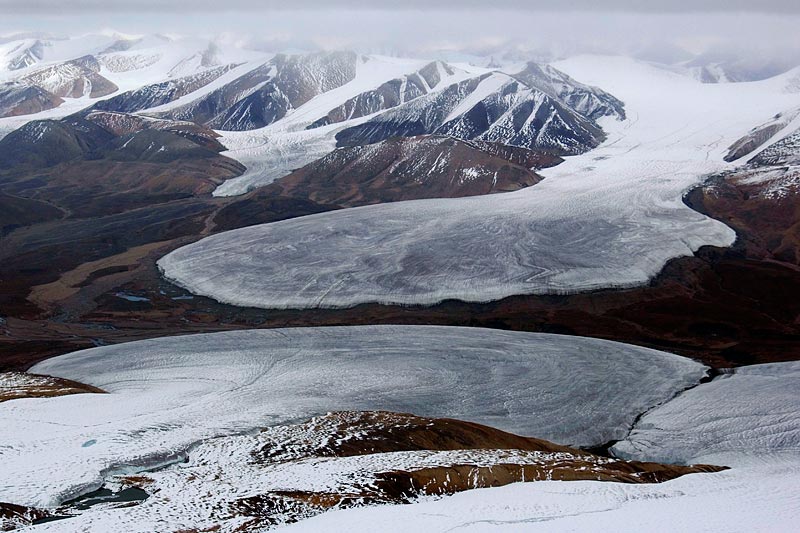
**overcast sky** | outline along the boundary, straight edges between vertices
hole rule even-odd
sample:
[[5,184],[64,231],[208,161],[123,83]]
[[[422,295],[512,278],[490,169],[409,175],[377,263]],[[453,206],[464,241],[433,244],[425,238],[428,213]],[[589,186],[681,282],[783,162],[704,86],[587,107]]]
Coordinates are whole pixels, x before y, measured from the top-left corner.
[[800,13],[800,3],[796,0],[568,0],[382,0],[156,0],[0,0],[0,4],[5,12],[37,13],[58,11],[66,9],[90,11],[117,11],[124,10],[132,12],[148,9],[162,11],[166,9],[180,9],[223,11],[234,8],[252,10],[277,9],[290,10],[338,7],[365,9],[427,9],[434,6],[438,9],[480,9],[488,7],[530,11],[551,10],[573,10],[647,12],[675,12],[679,13],[705,11],[728,12],[744,11],[753,12]]
[[695,52],[710,48],[731,48],[768,55],[800,53],[800,0],[545,0],[119,0],[0,0],[0,32],[39,31],[65,35],[111,29],[129,33],[162,33],[196,35],[206,37],[225,35],[227,39],[265,48],[352,48],[364,50],[426,53],[431,50],[443,50],[486,53],[498,49],[541,49],[569,54],[577,51],[626,52],[654,47],[668,51],[675,46]]

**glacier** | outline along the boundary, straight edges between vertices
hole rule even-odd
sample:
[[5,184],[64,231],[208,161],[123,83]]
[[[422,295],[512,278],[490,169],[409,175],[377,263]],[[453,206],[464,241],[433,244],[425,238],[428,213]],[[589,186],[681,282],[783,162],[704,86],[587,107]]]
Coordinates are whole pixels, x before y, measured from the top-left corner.
[[616,456],[652,461],[662,461],[675,463],[714,462],[725,464],[745,463],[778,453],[793,453],[800,461],[800,362],[787,362],[754,365],[734,369],[717,377],[707,384],[689,390],[663,405],[645,414],[627,437],[612,448]]
[[546,179],[535,187],[511,193],[471,198],[404,202],[348,209],[217,234],[172,252],[158,261],[165,277],[192,292],[236,305],[270,308],[346,307],[368,302],[391,304],[434,304],[450,298],[481,302],[519,294],[568,293],[612,287],[633,287],[650,281],[671,258],[690,255],[703,245],[730,246],[736,234],[724,224],[694,211],[682,202],[682,195],[710,175],[741,163],[722,160],[728,146],[752,126],[800,101],[800,95],[790,84],[795,71],[760,82],[732,84],[703,84],[691,78],[631,58],[580,56],[554,64],[559,69],[582,82],[601,87],[625,102],[627,118],[621,122],[605,116],[600,121],[609,137],[600,147],[542,172]]
[[596,339],[471,328],[424,326],[365,326],[347,327],[252,330],[153,339],[79,351],[38,363],[31,371],[83,382],[103,389],[109,394],[82,394],[52,398],[21,399],[0,403],[0,501],[47,508],[99,487],[107,475],[137,471],[182,458],[193,444],[211,437],[238,434],[337,410],[384,410],[463,419],[565,444],[592,446],[624,438],[638,415],[700,381],[708,369],[695,361],[659,351]]

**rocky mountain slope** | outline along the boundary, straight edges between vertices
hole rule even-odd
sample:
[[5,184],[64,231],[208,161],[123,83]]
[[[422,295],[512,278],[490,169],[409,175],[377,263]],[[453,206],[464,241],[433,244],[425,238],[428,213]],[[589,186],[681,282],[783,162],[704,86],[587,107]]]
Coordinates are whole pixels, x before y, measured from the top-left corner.
[[95,98],[108,95],[117,91],[118,87],[112,82],[100,74],[101,64],[94,56],[89,55],[37,70],[21,78],[23,82],[40,87],[59,97],[78,98],[84,96]]
[[148,144],[148,149],[162,161],[186,157],[192,158],[209,157],[225,149],[217,140],[218,135],[211,130],[192,123],[154,119],[119,113],[93,112],[84,116],[76,115],[59,120],[48,120],[32,121],[0,140],[0,169],[18,173],[27,168],[44,168],[77,159],[96,160],[103,157],[120,158],[137,158],[134,152],[151,137],[159,135],[159,140]]
[[800,126],[796,130],[762,150],[747,162],[750,164],[758,167],[772,166],[795,166],[800,165]]
[[19,82],[9,82],[0,84],[0,118],[30,114],[36,113],[57,107],[63,102],[63,99],[37,86]]
[[313,122],[308,128],[313,128],[358,118],[389,109],[397,106],[429,93],[455,75],[455,68],[441,61],[433,61],[414,73],[390,80],[373,89],[361,93],[329,111],[327,115]]
[[451,85],[438,92],[424,96],[392,109],[358,125],[344,129],[336,135],[338,147],[372,143],[392,137],[426,134],[448,135],[463,139],[474,139],[514,145],[532,149],[550,150],[559,155],[580,153],[597,146],[605,137],[600,127],[589,118],[572,109],[565,104],[541,91],[528,86],[522,81],[501,73],[490,73]]
[[496,153],[506,151],[529,163],[538,156],[540,167],[559,162],[558,158],[504,145],[477,144],[441,136],[417,136],[419,137],[394,138],[371,145],[341,148],[265,187],[261,193],[306,197],[316,202],[351,206],[423,198],[459,197],[510,191],[538,183],[541,179],[530,167],[511,162],[506,158],[491,153],[492,147]]
[[597,87],[592,87],[581,83],[555,68],[549,65],[543,65],[533,62],[528,62],[524,69],[514,74],[515,77],[530,87],[539,90],[552,98],[557,99],[587,118],[596,120],[604,116],[611,116],[620,119],[625,119],[624,103],[610,94]]
[[194,121],[217,129],[228,130],[245,130],[263,127],[283,118],[287,112],[300,106],[314,97],[351,81],[355,77],[357,55],[351,52],[333,52],[304,55],[279,55],[241,77],[192,102],[161,115],[169,118]]
[[792,125],[796,126],[800,129],[800,108],[796,108],[779,113],[766,122],[753,128],[745,135],[731,145],[728,152],[724,157],[725,161],[732,162],[742,158],[747,155],[752,153],[785,130],[791,131]]
[[219,231],[273,221],[276,211],[294,210],[299,215],[370,204],[427,198],[452,198],[509,191],[537,184],[542,178],[533,170],[560,163],[561,159],[553,155],[496,143],[464,141],[442,136],[420,136],[405,138],[394,138],[371,145],[339,149],[269,184],[237,198],[233,203],[222,208],[214,218],[214,224]]
[[131,113],[163,105],[172,102],[209,84],[236,66],[232,64],[213,68],[174,79],[144,86],[95,103],[90,109],[127,113]]

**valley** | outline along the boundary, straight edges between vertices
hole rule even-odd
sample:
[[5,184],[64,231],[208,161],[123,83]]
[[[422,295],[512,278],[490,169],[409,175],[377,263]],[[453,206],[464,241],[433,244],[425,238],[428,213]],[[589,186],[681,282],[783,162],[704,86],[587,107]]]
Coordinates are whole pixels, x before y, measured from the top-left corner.
[[380,54],[327,47],[269,52],[238,39],[102,33],[63,38],[26,35],[0,41],[0,529],[42,531],[371,531],[616,530],[779,530],[796,520],[800,415],[797,362],[800,358],[800,66],[748,68],[748,64],[700,54],[667,63],[628,55],[563,53],[546,61],[518,51],[498,57],[451,54]]

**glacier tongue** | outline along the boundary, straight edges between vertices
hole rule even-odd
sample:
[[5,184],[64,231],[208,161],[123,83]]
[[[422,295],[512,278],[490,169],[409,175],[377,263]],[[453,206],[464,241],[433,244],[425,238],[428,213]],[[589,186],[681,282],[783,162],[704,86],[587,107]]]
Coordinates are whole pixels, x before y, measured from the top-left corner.
[[347,327],[255,330],[154,339],[86,350],[57,357],[36,365],[32,371],[87,382],[110,393],[21,400],[0,403],[0,465],[0,501],[49,507],[82,491],[97,487],[106,473],[127,465],[144,466],[178,455],[194,442],[213,436],[242,432],[336,410],[388,410],[463,419],[566,444],[597,445],[624,437],[637,415],[701,380],[706,367],[689,359],[645,348],[586,338],[468,328],[417,326]]
[[734,374],[724,374],[683,394],[648,413],[640,419],[629,436],[614,446],[613,450],[618,456],[640,460],[687,463],[714,462],[718,464],[747,464],[773,454],[790,453],[800,460],[800,362],[787,362],[748,366],[735,369]]

